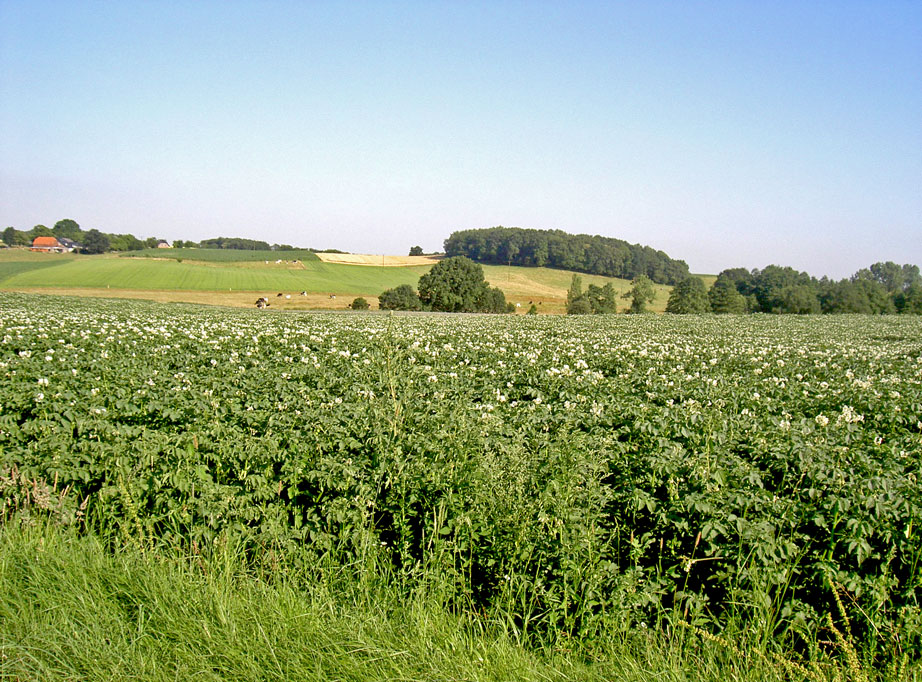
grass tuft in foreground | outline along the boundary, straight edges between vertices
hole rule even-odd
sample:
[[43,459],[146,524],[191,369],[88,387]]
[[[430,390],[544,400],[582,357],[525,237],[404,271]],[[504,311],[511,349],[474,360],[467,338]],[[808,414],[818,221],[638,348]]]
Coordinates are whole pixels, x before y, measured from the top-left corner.
[[524,646],[500,618],[453,614],[441,602],[434,575],[428,589],[401,594],[392,581],[375,579],[376,566],[355,567],[352,574],[278,564],[273,574],[248,570],[241,554],[220,542],[209,555],[185,555],[165,547],[153,550],[131,543],[110,551],[113,541],[40,522],[21,524],[13,519],[0,528],[0,678],[28,680],[165,679],[236,680],[598,680],[826,680],[915,679],[908,670],[868,671],[848,655],[839,663],[810,664],[810,668],[689,628],[679,628],[670,635],[645,630],[612,632],[586,646],[561,640],[541,650]]

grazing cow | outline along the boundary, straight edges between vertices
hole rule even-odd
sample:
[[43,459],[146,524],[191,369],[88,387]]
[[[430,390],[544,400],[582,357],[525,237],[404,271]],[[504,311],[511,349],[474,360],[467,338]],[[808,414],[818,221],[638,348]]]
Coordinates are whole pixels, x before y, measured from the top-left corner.
[[300,296],[307,296],[307,292],[306,291],[302,291],[301,293],[300,291]]
[[256,302],[256,307],[261,309],[265,308],[269,306],[269,300],[265,297],[260,297]]
[[277,295],[277,297],[282,297],[283,295],[283,293],[279,292]]

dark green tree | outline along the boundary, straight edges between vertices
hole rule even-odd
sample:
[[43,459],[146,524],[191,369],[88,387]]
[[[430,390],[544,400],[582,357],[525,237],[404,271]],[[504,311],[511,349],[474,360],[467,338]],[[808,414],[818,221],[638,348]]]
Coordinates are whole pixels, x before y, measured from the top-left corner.
[[363,297],[359,297],[354,299],[350,305],[351,309],[356,310],[368,310],[370,306],[367,300]]
[[11,226],[5,229],[2,234],[3,242],[9,246],[26,245],[29,243],[28,236],[24,233]]
[[740,293],[731,277],[721,274],[714,283],[708,293],[708,298],[712,312],[719,314],[741,314],[747,312],[746,300]]
[[904,268],[891,261],[874,263],[869,269],[873,279],[883,285],[889,293],[893,293],[903,289],[904,283]]
[[900,314],[909,314],[922,315],[922,283],[915,281],[910,284],[906,290],[897,294],[894,300],[895,307]]
[[683,314],[701,314],[710,312],[711,308],[706,289],[703,280],[698,277],[690,276],[674,286],[669,297],[666,308],[666,313]]
[[64,238],[69,239],[75,242],[81,242],[83,238],[84,233],[77,222],[71,219],[64,219],[57,222],[52,229],[53,235],[57,238]]
[[573,235],[557,230],[540,230],[499,227],[454,232],[444,243],[447,256],[463,255],[482,263],[540,267],[545,266],[613,277],[631,278],[643,274],[658,282],[673,284],[688,276],[688,266],[683,261],[673,260],[664,253],[646,246],[628,244],[622,240],[594,235]]
[[488,286],[484,279],[482,267],[465,256],[458,256],[445,259],[436,264],[430,271],[421,277],[418,284],[419,298],[427,308],[435,311],[450,312],[478,312],[486,294]]
[[610,282],[601,287],[590,284],[585,296],[589,303],[592,313],[597,314],[615,314],[617,310],[616,294],[613,286]]
[[155,237],[149,237],[143,241],[146,248],[150,249],[157,248],[158,242],[159,244],[159,239]]
[[536,315],[538,314],[538,310],[535,304],[531,304],[527,312],[526,311],[526,315]]
[[776,312],[792,314],[815,314],[821,312],[819,299],[815,288],[805,284],[799,284],[785,287],[777,294],[779,305],[771,312]]
[[574,274],[571,280],[571,284],[567,296],[566,312],[571,315],[584,314],[592,314],[592,306],[587,296],[582,289],[582,281],[579,275]]
[[653,282],[645,275],[641,275],[632,280],[632,287],[629,291],[622,295],[622,298],[631,300],[631,305],[628,311],[631,314],[640,314],[646,312],[646,305],[655,301],[655,290],[653,286]]
[[386,290],[379,295],[379,308],[382,310],[422,310],[422,303],[419,297],[412,287],[406,283],[395,288]]
[[110,234],[105,235],[109,241],[109,250],[116,251],[132,251],[144,249],[144,243],[133,235],[129,234]]
[[84,235],[83,244],[85,253],[90,254],[100,254],[109,250],[110,242],[107,236],[96,229],[91,229]]
[[29,232],[30,244],[36,237],[53,237],[55,236],[51,229],[44,225],[40,224],[34,226]]
[[500,314],[510,312],[514,312],[514,305],[510,311],[509,305],[506,301],[504,292],[498,288],[494,287],[492,288],[486,288],[478,300],[476,310],[477,312],[492,313]]
[[420,256],[424,255],[422,247],[418,246],[412,246],[409,251],[409,256]]
[[[789,305],[795,303],[790,290],[795,287],[810,287],[818,302],[818,283],[805,272],[799,272],[790,267],[783,267],[775,265],[768,265],[761,271],[753,270],[751,289],[757,300],[761,311],[768,313],[782,313],[790,309],[791,305],[786,306],[786,298]],[[795,298],[801,303],[805,301],[803,290],[799,290]]]

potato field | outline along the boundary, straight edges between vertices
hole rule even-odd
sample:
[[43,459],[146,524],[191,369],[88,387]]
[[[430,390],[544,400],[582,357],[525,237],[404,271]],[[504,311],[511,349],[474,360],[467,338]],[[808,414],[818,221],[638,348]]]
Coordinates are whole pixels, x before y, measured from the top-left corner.
[[409,589],[436,574],[452,588],[446,599],[456,608],[488,613],[500,603],[523,633],[538,638],[550,632],[585,638],[613,623],[639,628],[667,628],[680,621],[719,633],[731,621],[796,647],[832,638],[830,627],[851,628],[861,647],[920,656],[922,621],[922,321],[918,317],[682,316],[483,316],[290,313],[0,294],[0,503],[4,517],[40,515],[147,547],[180,547],[193,552],[231,541],[244,547],[254,566],[270,567],[281,555],[350,567],[374,561]]

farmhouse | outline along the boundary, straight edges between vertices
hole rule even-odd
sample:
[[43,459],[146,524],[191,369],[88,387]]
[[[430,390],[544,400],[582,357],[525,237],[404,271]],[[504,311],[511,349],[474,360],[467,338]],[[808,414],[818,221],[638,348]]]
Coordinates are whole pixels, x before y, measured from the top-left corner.
[[157,243],[156,248],[171,248],[171,246],[169,242],[165,240],[159,240]]
[[31,248],[32,251],[55,253],[64,253],[67,249],[54,237],[39,236],[34,239]]
[[73,252],[78,251],[84,247],[82,245],[77,243],[72,240],[67,238],[62,237],[57,240],[62,246],[66,252]]

